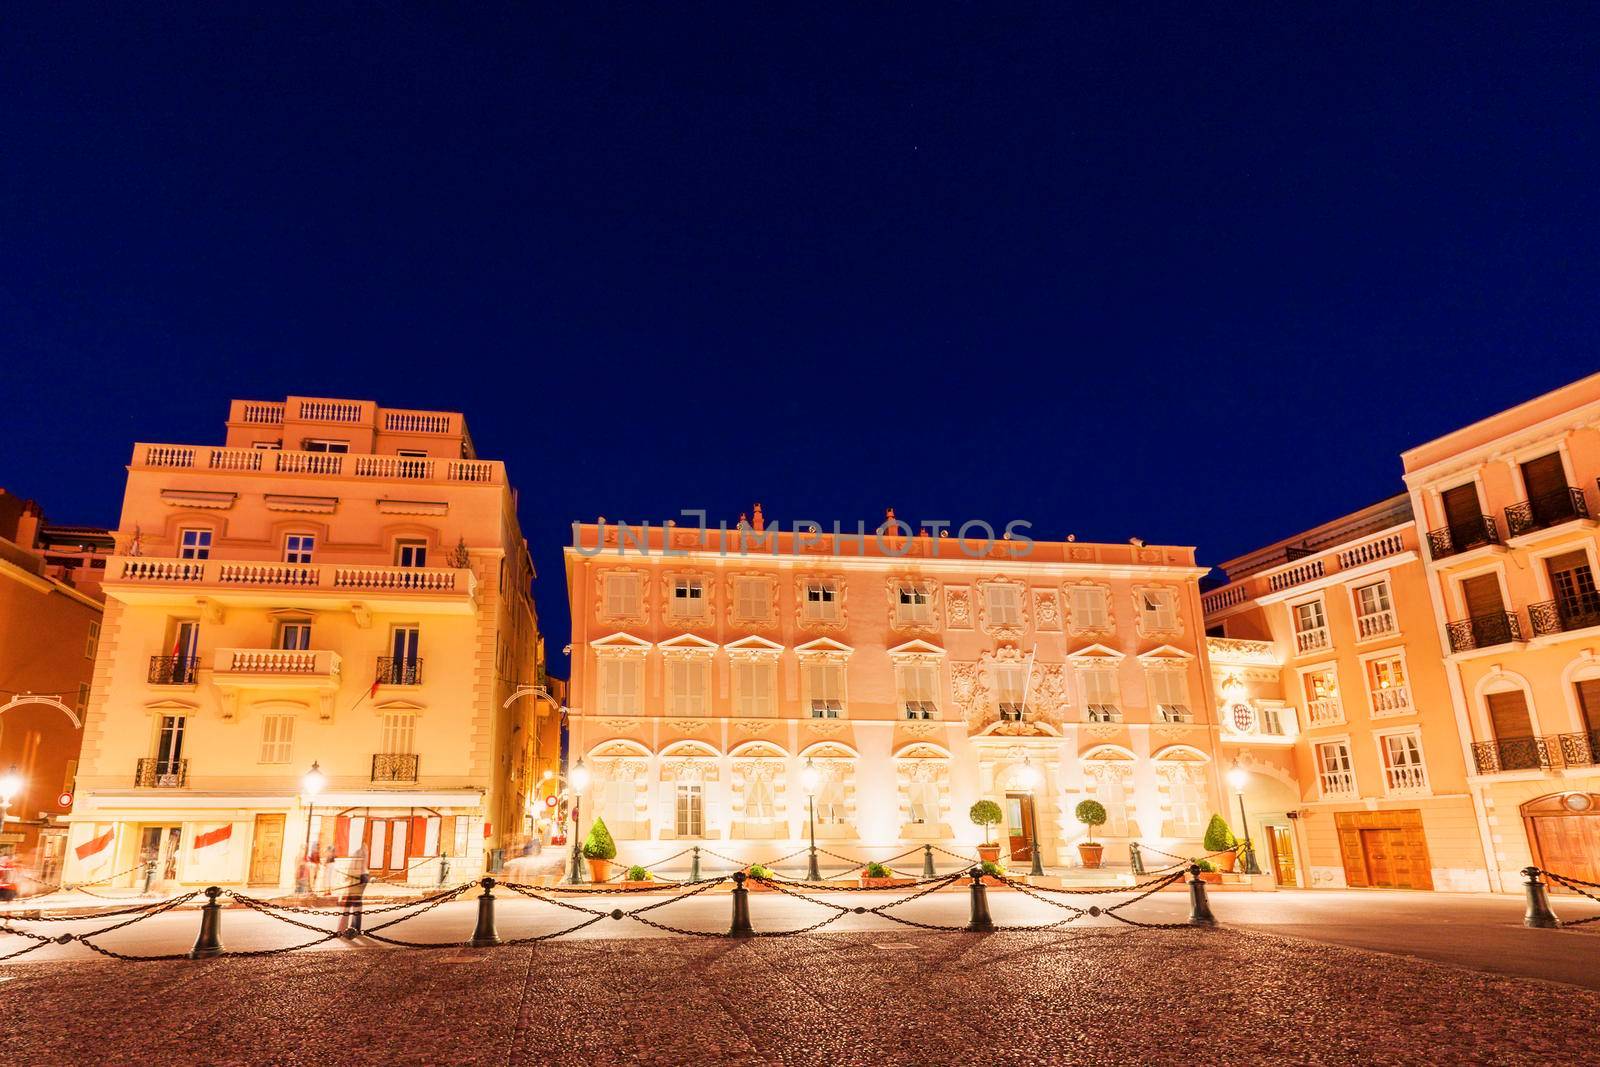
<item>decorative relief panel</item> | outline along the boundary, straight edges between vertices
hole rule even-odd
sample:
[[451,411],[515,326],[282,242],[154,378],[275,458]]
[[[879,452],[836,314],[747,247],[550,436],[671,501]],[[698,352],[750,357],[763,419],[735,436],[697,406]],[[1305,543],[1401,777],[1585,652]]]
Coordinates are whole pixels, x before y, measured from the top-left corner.
[[1034,616],[1037,629],[1044,631],[1059,631],[1062,626],[1062,613],[1057,592],[1051,590],[1035,589],[1033,593]]
[[969,630],[973,628],[973,621],[971,607],[971,588],[963,586],[946,586],[944,590],[944,599],[948,614],[949,628],[960,630]]
[[[846,598],[848,589],[843,575],[812,572],[797,575],[795,579],[795,615],[797,625],[803,630],[815,632],[822,631],[841,631],[846,628],[847,618]],[[809,589],[813,586],[819,586],[831,591],[832,601],[814,602],[809,599]]]
[[776,724],[776,720],[764,719],[747,719],[734,721],[733,725],[736,730],[753,737],[762,735],[772,729]]
[[983,707],[987,700],[987,690],[984,685],[977,661],[952,661],[950,665],[952,694],[953,700],[970,726],[982,721]]
[[941,732],[941,724],[930,721],[909,721],[900,725],[900,732],[905,736],[912,738],[930,738]]
[[640,725],[640,720],[632,718],[606,718],[597,720],[603,731],[616,734],[626,734],[637,730]]
[[[979,629],[1001,640],[1019,640],[1027,629],[1028,600],[1026,583],[1016,579],[999,577],[976,582]],[[1017,613],[1016,621],[1003,621],[995,618],[990,606],[990,589],[1013,588]]]
[[810,734],[820,737],[833,737],[843,732],[847,727],[848,723],[842,720],[816,719],[812,720],[804,720],[804,726]]
[[[886,590],[888,605],[888,621],[890,629],[902,633],[917,633],[936,636],[941,630],[941,609],[939,601],[939,583],[934,580],[902,576],[886,579]],[[926,601],[918,611],[913,605],[901,605],[901,590],[912,590]]]

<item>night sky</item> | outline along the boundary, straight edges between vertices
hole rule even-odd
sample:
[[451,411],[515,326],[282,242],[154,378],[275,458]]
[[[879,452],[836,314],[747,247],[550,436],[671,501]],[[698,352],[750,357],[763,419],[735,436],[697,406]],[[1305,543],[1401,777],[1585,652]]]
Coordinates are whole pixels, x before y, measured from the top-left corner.
[[220,442],[229,397],[344,396],[466,412],[481,454],[507,460],[541,577],[536,587],[553,653],[567,640],[560,549],[572,519],[663,519],[697,506],[730,521],[760,499],[769,518],[878,523],[889,505],[904,519],[1029,519],[1039,537],[1191,543],[1212,563],[1399,491],[1399,451],[1598,368],[1598,24],[1593,6],[1391,7],[1232,10],[906,5],[876,16],[751,5],[602,7],[369,6],[343,14],[233,5],[204,18],[154,5],[8,12],[0,31],[0,373],[6,407],[0,486],[40,499],[55,521],[115,523],[131,441]]

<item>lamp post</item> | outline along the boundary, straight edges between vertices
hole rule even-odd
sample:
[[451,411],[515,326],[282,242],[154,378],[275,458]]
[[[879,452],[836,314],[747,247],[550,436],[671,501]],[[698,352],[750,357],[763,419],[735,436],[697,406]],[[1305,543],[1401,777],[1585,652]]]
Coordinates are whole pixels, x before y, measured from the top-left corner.
[[801,773],[801,781],[808,798],[809,852],[807,876],[808,881],[820,881],[820,875],[815,835],[815,795],[820,782],[820,774],[812,759],[808,758],[805,766]]
[[1249,875],[1258,875],[1262,873],[1256,858],[1250,837],[1244,802],[1243,791],[1249,777],[1248,773],[1236,763],[1227,773],[1228,782],[1237,794],[1240,811],[1240,827],[1243,832],[1244,863],[1242,873]]
[[581,796],[586,790],[590,781],[590,774],[580,758],[568,777],[572,794],[572,812],[571,875],[568,883],[575,885],[583,883],[579,837]]
[[302,792],[307,797],[306,826],[304,856],[309,861],[311,857],[312,842],[311,837],[311,825],[315,799],[325,786],[326,780],[317,761],[315,760],[302,779]]
[[1028,791],[1031,864],[1030,876],[1043,876],[1044,872],[1040,855],[1038,843],[1037,810],[1035,792],[1040,780],[1040,775],[1037,769],[1032,767],[1030,758],[1025,754],[1024,763],[1018,774],[1019,783]]

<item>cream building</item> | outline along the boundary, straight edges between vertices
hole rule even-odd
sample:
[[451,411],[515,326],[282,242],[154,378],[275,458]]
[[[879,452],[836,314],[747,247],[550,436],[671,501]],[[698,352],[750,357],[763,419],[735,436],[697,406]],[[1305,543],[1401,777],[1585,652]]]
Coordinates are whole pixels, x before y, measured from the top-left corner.
[[[1078,801],[1099,798],[1111,819],[1095,836],[1107,844],[1106,862],[1127,871],[1129,843],[1137,840],[1184,855],[1195,855],[1207,818],[1223,804],[1215,755],[1216,733],[1192,548],[996,540],[986,546],[887,526],[885,535],[817,534],[764,528],[758,507],[753,528],[714,530],[577,525],[565,558],[573,627],[571,751],[592,775],[582,811],[603,816],[625,861],[649,864],[695,844],[744,861],[773,858],[806,845],[810,801],[821,846],[858,859],[930,843],[969,855],[984,833],[967,818],[974,800],[992,798],[1004,812],[996,840],[1012,868],[1026,870],[1035,833],[1046,865],[1076,867],[1085,829],[1072,814]],[[808,763],[819,780],[810,796],[803,786]]]
[[[153,858],[158,884],[289,885],[310,843],[345,862],[362,851],[379,877],[432,884],[445,856],[453,878],[475,874],[525,830],[541,768],[532,758],[550,701],[514,698],[541,675],[537,621],[529,590],[532,571],[503,464],[478,458],[461,414],[382,408],[367,402],[292,396],[284,402],[233,401],[224,445],[135,444],[114,555],[105,572],[106,610],[86,719],[65,875],[68,882],[94,881]],[[306,775],[315,764],[326,781],[313,795]]]

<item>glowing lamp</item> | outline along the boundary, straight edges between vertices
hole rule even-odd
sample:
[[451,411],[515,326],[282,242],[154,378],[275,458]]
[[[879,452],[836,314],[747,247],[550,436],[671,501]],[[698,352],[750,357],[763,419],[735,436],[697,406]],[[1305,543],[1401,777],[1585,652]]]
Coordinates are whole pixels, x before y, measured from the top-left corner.
[[326,783],[325,775],[320,771],[319,763],[314,761],[309,771],[302,778],[302,792],[309,797],[315,797],[322,791]]
[[0,777],[0,802],[7,804],[23,790],[23,780],[14,765],[6,774]]
[[590,782],[590,773],[580,759],[571,772],[571,783],[575,792],[580,794],[586,792]]
[[1017,781],[1024,789],[1030,792],[1036,788],[1040,781],[1040,772],[1032,766],[1026,756],[1024,763],[1017,773]]
[[809,797],[815,795],[820,784],[821,776],[820,771],[816,768],[812,759],[808,758],[805,766],[801,772],[800,779],[804,790]]
[[1239,766],[1235,766],[1227,772],[1227,779],[1230,785],[1236,793],[1242,793],[1244,788],[1248,781],[1249,773]]

